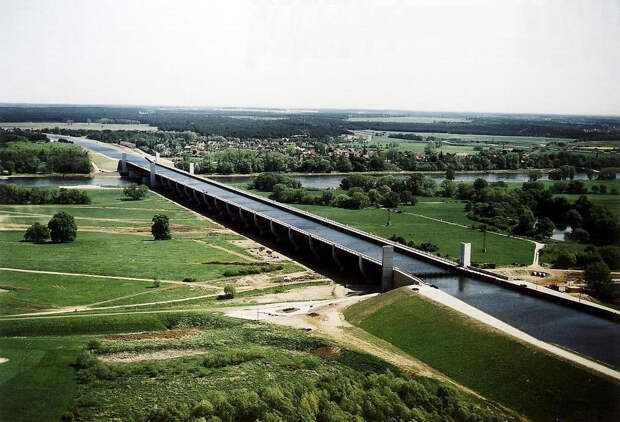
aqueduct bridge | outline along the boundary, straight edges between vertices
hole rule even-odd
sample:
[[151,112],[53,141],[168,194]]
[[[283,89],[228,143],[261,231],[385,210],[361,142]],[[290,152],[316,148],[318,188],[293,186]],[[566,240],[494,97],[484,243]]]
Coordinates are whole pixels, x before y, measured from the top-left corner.
[[268,236],[286,247],[304,251],[346,273],[354,281],[365,280],[384,290],[416,282],[428,282],[491,315],[544,341],[561,345],[615,366],[620,366],[620,332],[617,328],[618,312],[592,303],[585,303],[568,295],[522,282],[510,280],[425,253],[270,200],[230,186],[177,169],[138,154],[126,153],[111,145],[85,139],[63,136],[77,144],[119,160],[119,168],[124,176],[145,183],[165,194],[182,197],[193,202],[195,206],[256,231],[262,236]]

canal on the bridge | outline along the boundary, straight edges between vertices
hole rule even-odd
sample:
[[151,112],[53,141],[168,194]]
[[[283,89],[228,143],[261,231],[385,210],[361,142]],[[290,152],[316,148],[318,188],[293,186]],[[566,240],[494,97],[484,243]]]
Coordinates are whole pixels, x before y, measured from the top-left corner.
[[[620,331],[616,322],[563,305],[502,287],[492,283],[456,275],[424,279],[446,292],[475,307],[545,342],[556,344],[616,367],[620,366]],[[201,181],[160,166],[157,173],[184,184],[215,195],[229,201],[264,214],[377,259],[381,260],[381,246],[288,212],[265,203],[219,187],[206,181]],[[445,272],[445,269],[437,267],[432,264],[395,252],[394,264],[403,270],[414,274],[418,273]],[[121,159],[121,151],[113,146],[79,138],[65,137],[78,144],[116,159]],[[148,169],[149,163],[142,157],[128,153],[127,160]]]

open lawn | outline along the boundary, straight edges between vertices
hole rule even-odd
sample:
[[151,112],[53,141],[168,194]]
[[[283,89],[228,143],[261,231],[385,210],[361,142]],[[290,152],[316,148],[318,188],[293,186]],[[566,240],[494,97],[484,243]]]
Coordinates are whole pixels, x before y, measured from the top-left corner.
[[412,240],[417,244],[430,241],[439,247],[439,253],[443,256],[447,255],[455,261],[459,255],[459,242],[472,242],[472,262],[490,262],[499,265],[509,265],[515,262],[530,264],[533,260],[534,244],[524,240],[487,233],[487,253],[482,253],[483,235],[480,231],[433,220],[412,214],[423,214],[457,223],[472,224],[465,216],[462,204],[452,201],[443,202],[437,201],[429,201],[420,206],[403,206],[401,214],[391,213],[391,223],[389,228],[386,224],[388,215],[386,209],[369,208],[358,210],[352,210],[325,206],[303,205],[294,205],[299,208],[353,227],[388,238],[394,235],[404,237],[407,241]]
[[[45,274],[37,274],[0,270],[0,289],[5,290],[0,293],[0,314],[22,313],[45,310],[62,307],[85,305],[131,295],[126,301],[132,300],[151,301],[159,300],[166,291],[165,296],[175,295],[183,297],[192,296],[192,288],[183,286],[162,284],[161,288],[154,288],[152,282],[146,281],[126,280]],[[197,293],[206,294],[205,290],[199,289]],[[100,306],[116,304],[106,302]]]
[[[92,201],[89,205],[0,205],[0,249],[11,252],[0,256],[0,268],[67,273],[58,275],[9,271],[0,271],[0,314],[11,314],[78,306],[101,307],[154,302],[206,295],[217,290],[200,288],[200,283],[213,281],[220,288],[239,277],[231,277],[229,273],[246,269],[255,263],[256,258],[244,248],[230,242],[243,238],[218,226],[214,223],[163,198],[150,192],[143,201],[123,201],[121,189],[92,189],[87,191]],[[35,222],[46,224],[53,214],[63,210],[74,216],[78,227],[77,239],[72,243],[54,244],[50,243],[38,244],[23,242],[23,234],[26,226]],[[153,241],[150,231],[151,218],[156,212],[170,216],[173,239],[166,241]],[[303,270],[296,264],[284,259],[280,264],[282,268],[272,266],[263,274],[270,276]],[[166,279],[180,281],[186,278],[195,278],[196,283],[178,284],[165,283]],[[153,286],[153,278],[163,280],[159,289]],[[79,274],[102,276],[98,277],[84,277]],[[126,279],[111,279],[105,277],[121,277]],[[137,278],[145,280],[127,280],[127,278]]]
[[352,306],[344,312],[347,319],[369,332],[389,342],[447,375],[460,383],[537,421],[620,421],[620,409],[617,398],[620,393],[620,385],[616,382],[594,374],[521,343],[484,325],[480,324],[457,312],[417,295],[407,289],[399,289]]
[[[416,141],[403,139],[391,138],[386,135],[373,135],[369,146],[379,147],[383,149],[395,147],[397,150],[414,152],[419,153],[423,153],[428,143],[424,141]],[[445,143],[436,148],[437,152],[442,151],[445,153],[456,153],[463,152],[471,154],[475,154],[474,146],[466,144],[462,145],[457,145]]]
[[151,126],[147,124],[122,124],[100,123],[90,122],[92,123],[80,122],[75,122],[70,124],[59,122],[0,122],[0,128],[7,128],[32,129],[38,130],[45,129],[52,129],[57,128],[61,129],[88,130],[115,130],[138,131],[157,131],[157,127]]

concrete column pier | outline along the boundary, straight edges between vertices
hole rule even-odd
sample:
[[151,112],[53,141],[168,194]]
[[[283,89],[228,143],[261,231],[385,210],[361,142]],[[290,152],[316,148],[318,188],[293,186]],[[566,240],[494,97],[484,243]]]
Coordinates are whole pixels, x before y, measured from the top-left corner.
[[288,237],[290,242],[294,248],[295,251],[299,251],[300,250],[300,246],[296,240],[294,236],[292,228],[289,227],[288,230]]
[[394,271],[393,267],[394,255],[394,249],[392,245],[387,245],[382,247],[382,291],[385,292],[391,290],[393,287],[393,279]]
[[156,178],[157,172],[157,168],[155,163],[151,162],[150,165],[150,184],[151,188],[156,187],[157,183]]
[[463,266],[464,267],[469,267],[471,264],[471,243],[467,243],[461,242],[460,245],[460,252],[459,265]]
[[309,248],[315,257],[317,261],[320,261],[320,254],[319,256],[318,250],[315,244],[314,243],[314,239],[310,236],[309,235],[308,240]]
[[274,236],[276,238],[276,242],[279,243],[281,242],[281,239],[279,234],[276,229],[275,224],[273,220],[270,220],[270,228],[271,232]]
[[192,175],[194,175],[195,168],[195,164],[192,162],[190,162],[189,167],[189,173]]
[[263,235],[267,232],[266,231],[262,224],[260,223],[259,218],[255,212],[253,215],[253,217],[254,223],[257,228],[258,229],[260,234]]
[[335,244],[332,244],[331,252],[332,254],[332,258],[334,261],[334,262],[338,268],[339,271],[342,272],[344,271],[344,267],[341,262],[337,252],[337,248],[336,248]]
[[358,255],[358,267],[360,272],[364,279],[368,280],[368,275],[366,271],[363,259],[364,258],[360,255]]
[[127,154],[126,152],[122,152],[121,155],[121,173],[125,174],[126,172],[127,174]]

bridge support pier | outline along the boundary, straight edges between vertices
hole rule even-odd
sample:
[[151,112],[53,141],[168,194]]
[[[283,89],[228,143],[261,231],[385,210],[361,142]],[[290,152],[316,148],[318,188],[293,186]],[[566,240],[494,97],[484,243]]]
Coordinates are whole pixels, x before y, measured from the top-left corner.
[[309,248],[315,257],[316,261],[320,261],[320,256],[317,248],[315,244],[314,243],[314,239],[310,236],[309,235],[308,240]]
[[358,267],[360,272],[364,279],[368,280],[368,275],[366,271],[363,259],[364,258],[360,255],[358,255]]
[[150,162],[150,187],[153,188],[157,186],[156,175],[157,175],[156,170],[156,164],[152,162]]
[[243,224],[245,228],[249,228],[250,225],[248,220],[245,214],[241,208],[238,209],[239,214],[239,218]]
[[332,258],[337,266],[339,271],[342,272],[344,271],[344,267],[341,262],[337,252],[337,248],[336,248],[335,244],[332,244],[331,252],[332,254]]
[[467,243],[461,242],[460,245],[460,253],[459,264],[463,267],[469,267],[471,264],[471,243]]
[[270,230],[272,234],[273,234],[275,238],[277,243],[279,243],[281,242],[281,238],[279,234],[276,229],[275,224],[273,220],[270,220]]
[[253,217],[254,223],[257,229],[258,229],[261,236],[265,235],[267,230],[265,229],[261,223],[260,224],[259,218],[255,212],[253,215]]
[[382,278],[381,287],[383,292],[390,291],[393,287],[393,282],[394,272],[393,267],[394,253],[394,249],[392,245],[387,245],[382,247]]
[[289,226],[288,231],[288,236],[289,240],[293,247],[296,252],[300,250],[300,246],[294,237],[293,230]]
[[121,154],[121,172],[122,174],[126,174],[127,172],[127,153],[123,152]]

